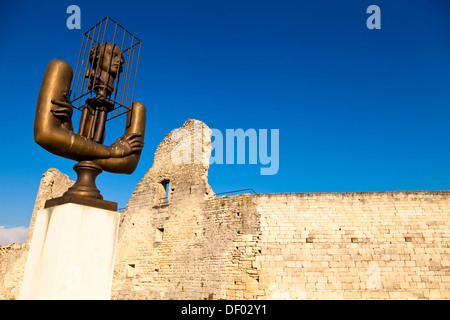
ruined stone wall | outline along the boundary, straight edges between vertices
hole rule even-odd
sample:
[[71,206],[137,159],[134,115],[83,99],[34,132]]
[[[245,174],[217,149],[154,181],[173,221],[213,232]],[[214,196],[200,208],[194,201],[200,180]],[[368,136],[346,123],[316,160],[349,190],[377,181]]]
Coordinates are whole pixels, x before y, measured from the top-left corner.
[[74,181],[70,180],[68,176],[62,173],[58,170],[54,168],[50,168],[43,174],[37,194],[35,204],[30,221],[29,230],[26,241],[27,245],[30,245],[33,233],[36,219],[38,211],[44,209],[45,202],[50,199],[56,198],[62,196],[74,183]]
[[[129,220],[129,237],[122,236],[119,240],[121,248],[117,254],[112,299],[202,299],[252,298],[257,288],[252,283],[257,284],[257,275],[252,265],[257,248],[258,233],[256,208],[248,195],[233,197],[226,197],[206,200],[202,203],[188,203],[178,206],[170,204],[140,211]],[[143,235],[134,238],[132,234]]]
[[266,194],[223,197],[206,200],[199,208],[171,209],[170,204],[162,211],[140,212],[145,216],[155,216],[148,233],[153,235],[158,226],[164,226],[164,238],[149,240],[144,247],[133,256],[128,255],[128,263],[135,265],[136,274],[126,278],[126,266],[122,261],[122,274],[116,273],[115,283],[128,283],[127,287],[117,287],[113,298],[209,299],[450,299],[450,230],[448,221],[450,192],[419,192],[415,192]]
[[43,209],[46,200],[61,196],[74,182],[70,180],[68,176],[53,168],[50,168],[43,174],[38,191],[30,222],[26,243],[22,244],[16,244],[0,246],[0,300],[16,299],[20,290],[20,284],[22,280],[29,248],[33,234],[36,217],[39,210]]
[[22,279],[26,260],[26,253],[28,252],[26,244],[13,244],[9,245],[4,245],[0,246],[0,300],[9,300],[14,299],[18,296],[20,288],[19,285]]
[[[112,288],[111,299],[450,299],[450,191],[407,191],[351,193],[312,193],[248,194],[217,198],[208,183],[209,158],[211,153],[211,130],[198,120],[188,120],[181,129],[176,129],[166,135],[156,151],[153,165],[138,184],[121,217]],[[17,297],[31,234],[26,244],[0,247],[0,299],[13,299]],[[47,199],[61,195],[73,182],[56,170],[52,169],[45,174],[40,186],[30,227],[32,233],[36,213]]]
[[[200,270],[195,263],[195,255],[203,256],[197,252],[206,252],[211,250],[195,242],[203,225],[202,205],[205,200],[215,196],[207,182],[210,154],[211,150],[210,143],[211,130],[198,120],[188,120],[181,129],[176,129],[167,135],[156,151],[153,165],[136,187],[122,217],[120,228],[112,297],[116,299],[157,299],[174,296],[179,290],[189,298],[203,298],[205,282],[198,278],[199,273],[209,274],[206,270]],[[183,258],[186,253],[193,255],[194,261]],[[181,156],[179,164],[173,161],[176,156]],[[168,195],[168,204],[163,198]],[[190,251],[191,246],[195,247],[194,252]],[[197,286],[198,290],[189,289]],[[210,278],[216,278],[211,274]]]
[[[173,165],[171,154],[177,142],[172,139],[173,132],[167,135],[155,154],[155,163],[138,185],[130,200],[122,222],[113,286],[112,299],[406,299],[450,299],[450,230],[448,221],[450,209],[450,192],[431,192],[305,193],[244,195],[216,198],[207,182],[208,163]],[[160,182],[166,179],[170,181],[169,204],[158,205]],[[202,149],[207,155],[210,142],[207,127],[203,125],[204,131]],[[192,135],[197,121],[188,120],[183,127]],[[195,149],[193,139],[187,148]]]

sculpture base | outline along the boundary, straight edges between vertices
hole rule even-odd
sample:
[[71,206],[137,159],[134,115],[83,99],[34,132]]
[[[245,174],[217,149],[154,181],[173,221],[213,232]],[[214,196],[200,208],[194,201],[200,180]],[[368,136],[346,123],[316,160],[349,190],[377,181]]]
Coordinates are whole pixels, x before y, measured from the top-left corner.
[[44,209],[65,204],[70,203],[82,205],[112,211],[117,211],[118,204],[115,202],[108,201],[100,199],[86,197],[73,195],[64,195],[57,198],[50,199],[45,202]]
[[101,167],[93,161],[80,161],[79,163],[75,164],[73,168],[77,175],[77,180],[75,184],[70,188],[68,190],[63,196],[74,196],[91,198],[96,199],[103,199],[103,198],[100,192],[97,188],[95,182],[96,178],[102,171]]
[[77,174],[77,182],[65,192],[62,197],[51,199],[46,201],[44,208],[48,208],[68,203],[72,203],[102,209],[113,211],[117,211],[117,203],[109,201],[105,201],[96,186],[95,181],[96,178],[102,171],[101,167],[97,164],[91,161],[80,161],[79,163],[75,164],[73,168]]
[[22,300],[40,299],[51,300],[73,300],[77,299],[92,300],[99,300],[110,299],[114,265],[114,260],[119,228],[120,214],[121,213],[68,203],[63,205],[45,209],[38,212],[19,296]]

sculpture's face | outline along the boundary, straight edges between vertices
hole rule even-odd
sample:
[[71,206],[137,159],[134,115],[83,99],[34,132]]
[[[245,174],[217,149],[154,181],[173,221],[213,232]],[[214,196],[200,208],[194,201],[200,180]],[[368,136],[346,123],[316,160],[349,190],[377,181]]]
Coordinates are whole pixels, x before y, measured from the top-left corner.
[[[109,73],[115,78],[122,70],[122,64],[124,63],[124,59],[121,51],[119,47],[115,45],[109,43],[105,45],[103,51],[99,60],[100,64],[99,66],[103,71],[107,72],[109,68]],[[111,62],[111,66],[109,66],[110,60]]]

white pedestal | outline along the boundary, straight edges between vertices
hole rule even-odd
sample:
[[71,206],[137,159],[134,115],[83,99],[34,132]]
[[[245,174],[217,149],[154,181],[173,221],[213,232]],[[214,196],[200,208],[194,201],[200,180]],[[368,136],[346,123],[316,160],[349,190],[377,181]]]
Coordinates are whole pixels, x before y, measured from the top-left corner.
[[119,212],[68,203],[62,205],[48,208],[38,212],[34,231],[21,288],[19,299],[48,299],[52,300],[61,299],[67,300],[84,299],[110,299],[115,253],[119,223]]

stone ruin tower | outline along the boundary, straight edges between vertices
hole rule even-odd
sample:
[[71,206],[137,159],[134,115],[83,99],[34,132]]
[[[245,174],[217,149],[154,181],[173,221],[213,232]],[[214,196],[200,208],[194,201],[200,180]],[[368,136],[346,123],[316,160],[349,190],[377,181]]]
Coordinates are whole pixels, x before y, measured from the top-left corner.
[[[153,165],[138,184],[128,203],[120,226],[119,241],[113,285],[112,298],[123,299],[171,299],[184,298],[201,299],[226,298],[226,283],[232,283],[232,252],[236,247],[232,244],[240,234],[237,229],[244,231],[241,218],[234,213],[228,213],[234,202],[224,202],[219,205],[215,203],[216,196],[208,183],[209,160],[211,153],[211,130],[203,123],[197,120],[188,119],[182,127],[167,134],[156,150]],[[211,216],[211,210],[218,210]]]

